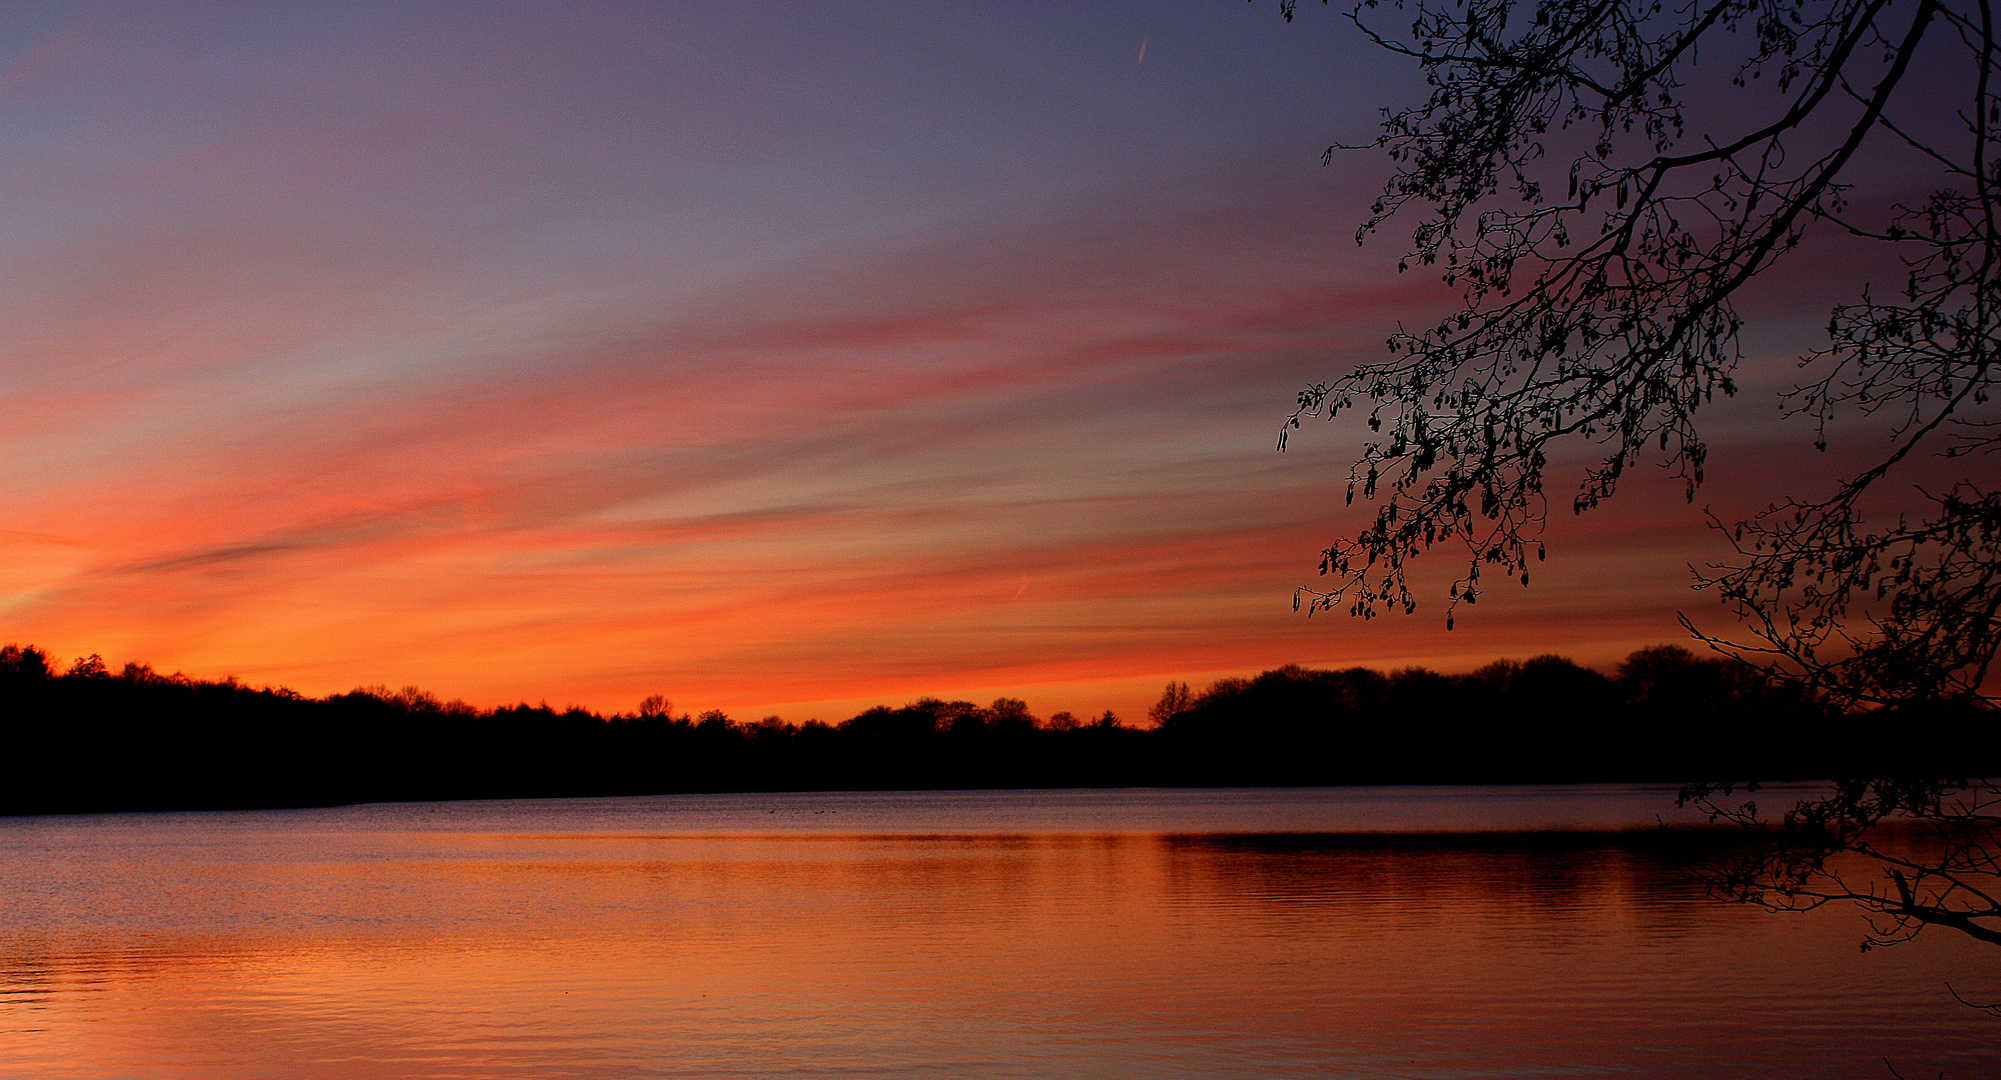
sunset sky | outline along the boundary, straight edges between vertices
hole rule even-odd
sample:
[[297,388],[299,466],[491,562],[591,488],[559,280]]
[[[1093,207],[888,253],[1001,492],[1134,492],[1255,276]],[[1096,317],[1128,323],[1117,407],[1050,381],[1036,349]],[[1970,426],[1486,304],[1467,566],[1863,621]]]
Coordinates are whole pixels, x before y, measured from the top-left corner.
[[[1723,552],[1700,512],[1741,513],[1801,466],[1771,396],[1752,392],[1711,416],[1713,482],[1690,507],[1667,477],[1642,476],[1605,512],[1553,523],[1548,571],[1445,625],[1440,585],[1414,617],[1370,621],[1292,613],[1293,587],[1313,583],[1318,550],[1369,515],[1340,501],[1353,427],[1311,426],[1280,456],[1273,443],[1298,386],[1378,355],[1398,319],[1423,320],[1451,299],[1435,280],[1396,273],[1399,231],[1357,249],[1352,236],[1388,166],[1370,152],[1319,160],[1329,142],[1367,140],[1383,106],[1413,100],[1422,82],[1316,4],[1286,25],[1272,3],[11,4],[0,15],[0,455],[0,640],[323,694],[366,684],[417,685],[485,707],[523,700],[618,711],[659,692],[684,709],[828,719],[922,695],[1027,698],[1033,710],[1141,714],[1169,678],[1195,682],[1287,664],[1467,667],[1551,650],[1603,666],[1637,647],[1680,638],[1674,612],[1724,619],[1687,570]],[[1834,303],[1808,255],[1758,307],[1751,347],[1780,355]]]

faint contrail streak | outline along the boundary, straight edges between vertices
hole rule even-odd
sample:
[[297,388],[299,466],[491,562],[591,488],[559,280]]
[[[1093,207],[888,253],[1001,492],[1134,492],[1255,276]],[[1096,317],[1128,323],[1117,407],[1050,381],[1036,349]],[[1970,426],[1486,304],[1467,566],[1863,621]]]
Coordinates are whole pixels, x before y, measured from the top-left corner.
[[1138,63],[1143,63],[1146,54],[1147,44],[1147,36],[1143,35],[1142,41],[1138,53]]

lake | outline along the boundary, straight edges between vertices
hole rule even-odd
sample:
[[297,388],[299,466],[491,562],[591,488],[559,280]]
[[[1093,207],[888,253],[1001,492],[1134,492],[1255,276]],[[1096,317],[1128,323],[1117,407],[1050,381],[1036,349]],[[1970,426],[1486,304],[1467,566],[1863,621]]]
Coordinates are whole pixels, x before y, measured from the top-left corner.
[[1862,918],[1850,908],[1787,916],[1710,900],[1678,868],[1709,845],[1680,831],[1669,788],[1499,788],[820,793],[371,805],[320,810],[0,818],[0,1078],[702,1077],[920,1077],[1875,1078],[1970,1078],[2001,1076],[2001,1022],[1954,1002],[1947,984],[1974,1000],[2001,1000],[2001,952],[1935,929],[1905,947],[1861,952]]

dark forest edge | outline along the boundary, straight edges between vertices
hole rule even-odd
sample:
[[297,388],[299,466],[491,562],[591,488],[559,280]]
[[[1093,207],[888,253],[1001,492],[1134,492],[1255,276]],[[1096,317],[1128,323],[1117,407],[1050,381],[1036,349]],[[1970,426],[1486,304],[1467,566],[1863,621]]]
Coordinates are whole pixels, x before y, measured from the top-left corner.
[[114,672],[93,655],[60,670],[40,648],[10,645],[0,650],[0,733],[10,751],[0,813],[303,806],[362,802],[737,791],[1159,786],[1249,786],[1819,779],[1848,775],[2001,775],[2001,741],[1987,711],[1900,718],[1838,714],[1743,665],[1664,645],[1634,652],[1610,676],[1554,655],[1494,663],[1468,674],[1282,667],[1249,679],[1221,679],[1199,694],[1172,683],[1149,714],[1154,727],[1129,726],[1110,713],[1083,722],[1065,712],[1038,719],[1021,700],[1002,698],[987,706],[928,698],[895,708],[880,705],[839,723],[739,722],[718,711],[677,716],[663,697],[616,715],[522,704],[485,711],[415,689],[366,688],[326,697],[158,673],[141,663]]

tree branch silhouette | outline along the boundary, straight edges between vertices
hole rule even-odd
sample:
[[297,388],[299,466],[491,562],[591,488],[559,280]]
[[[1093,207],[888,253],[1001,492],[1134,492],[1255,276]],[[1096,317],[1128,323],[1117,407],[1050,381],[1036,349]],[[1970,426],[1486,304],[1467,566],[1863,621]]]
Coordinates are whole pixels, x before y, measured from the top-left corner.
[[[1832,309],[1825,341],[1800,350],[1804,379],[1777,403],[1811,428],[1815,448],[1870,424],[1887,431],[1886,448],[1849,472],[1834,466],[1742,521],[1711,520],[1728,535],[1735,556],[1697,574],[1735,617],[1729,630],[1681,619],[1693,636],[1842,713],[1868,713],[1909,739],[1924,739],[1939,716],[1993,715],[1992,665],[2001,639],[2001,503],[1991,463],[2001,441],[1993,395],[2001,330],[2001,177],[1996,34],[1990,0],[1717,0],[1669,6],[1637,0],[1367,0],[1348,14],[1369,40],[1420,65],[1431,90],[1422,105],[1386,112],[1374,148],[1396,167],[1356,240],[1411,218],[1411,245],[1398,268],[1432,267],[1462,295],[1458,309],[1429,327],[1399,327],[1386,338],[1390,357],[1301,390],[1278,446],[1308,418],[1364,414],[1369,432],[1346,480],[1346,496],[1378,503],[1372,523],[1322,551],[1323,586],[1298,589],[1294,606],[1370,618],[1419,606],[1407,572],[1420,555],[1452,550],[1461,568],[1444,593],[1447,628],[1502,575],[1526,586],[1543,547],[1550,488],[1569,484],[1572,513],[1596,509],[1640,463],[1664,465],[1694,501],[1710,456],[1697,417],[1719,395],[1736,395],[1745,362],[1741,293],[1806,242],[1837,239],[1878,249],[1895,290],[1867,287]],[[1761,858],[1718,874],[1719,893],[1780,908],[1852,901],[1877,919],[1869,943],[1890,944],[1934,924],[2001,946],[1992,810],[2001,788],[1980,778],[1855,778],[1771,818],[1723,782],[1691,786],[1683,799],[1769,836]],[[1891,153],[1911,164],[1900,184],[1933,170],[1925,199],[1891,203],[1857,164]],[[1895,826],[1925,833],[1917,848],[1880,841]],[[1580,449],[1590,458],[1574,477],[1552,465]]]

